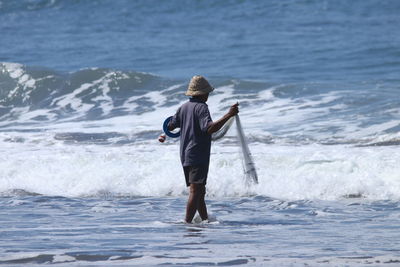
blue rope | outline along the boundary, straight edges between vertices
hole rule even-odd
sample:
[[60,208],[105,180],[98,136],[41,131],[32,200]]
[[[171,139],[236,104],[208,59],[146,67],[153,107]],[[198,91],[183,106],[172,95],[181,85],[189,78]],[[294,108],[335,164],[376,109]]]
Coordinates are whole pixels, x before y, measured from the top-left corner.
[[168,125],[170,121],[172,118],[172,116],[169,117],[164,121],[163,126],[163,130],[165,134],[169,137],[174,138],[176,138],[180,136],[180,131],[176,133],[170,132],[168,129]]

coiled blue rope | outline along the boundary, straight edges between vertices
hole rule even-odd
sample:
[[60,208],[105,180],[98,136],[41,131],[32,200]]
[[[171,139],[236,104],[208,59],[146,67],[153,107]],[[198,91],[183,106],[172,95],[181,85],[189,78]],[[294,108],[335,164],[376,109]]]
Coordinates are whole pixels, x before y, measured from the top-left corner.
[[168,125],[170,121],[172,118],[172,116],[169,117],[164,121],[163,126],[163,130],[165,134],[169,137],[174,138],[176,138],[180,136],[180,131],[179,131],[175,133],[169,131],[168,129]]

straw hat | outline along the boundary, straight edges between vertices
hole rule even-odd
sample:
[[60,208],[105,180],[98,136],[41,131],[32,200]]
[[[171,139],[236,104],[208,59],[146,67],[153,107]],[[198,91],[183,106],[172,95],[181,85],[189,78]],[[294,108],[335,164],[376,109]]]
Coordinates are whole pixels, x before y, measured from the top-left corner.
[[206,94],[212,92],[214,89],[209,83],[203,76],[195,75],[191,80],[189,84],[188,89],[185,94],[185,95],[190,96],[197,96]]

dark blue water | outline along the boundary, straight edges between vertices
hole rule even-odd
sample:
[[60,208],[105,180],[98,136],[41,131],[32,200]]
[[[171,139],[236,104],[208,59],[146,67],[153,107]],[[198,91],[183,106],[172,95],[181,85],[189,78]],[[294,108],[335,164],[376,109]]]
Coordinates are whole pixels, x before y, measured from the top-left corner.
[[[39,264],[101,266],[209,265],[290,266],[374,266],[399,264],[398,229],[400,190],[400,97],[400,0],[333,1],[294,0],[272,1],[172,1],[152,0],[140,1],[30,0],[0,1],[0,264],[23,266]],[[187,193],[179,160],[179,141],[171,139],[162,144],[157,141],[164,119],[173,114],[188,98],[184,95],[189,79],[196,74],[205,75],[216,89],[207,101],[213,120],[220,118],[231,104],[239,102],[241,122],[258,172],[259,185],[246,185],[235,131],[228,131],[226,137],[213,143],[207,190],[207,202],[211,215],[211,223],[182,224]]]
[[373,0],[365,1],[176,1],[39,1],[1,1],[0,13],[1,46],[0,61],[15,62],[61,70],[73,71],[88,67],[101,67],[150,72],[169,77],[187,78],[195,73],[201,73],[207,76],[241,78],[280,82],[299,81],[398,81],[400,47],[399,18],[400,3],[394,0],[380,1]]

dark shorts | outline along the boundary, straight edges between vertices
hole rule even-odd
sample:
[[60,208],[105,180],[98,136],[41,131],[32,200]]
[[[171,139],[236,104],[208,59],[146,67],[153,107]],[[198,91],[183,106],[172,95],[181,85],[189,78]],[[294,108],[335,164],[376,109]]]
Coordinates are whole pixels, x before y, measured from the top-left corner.
[[183,167],[187,186],[190,186],[190,184],[201,184],[206,185],[208,172],[209,166],[207,165],[201,165],[199,166],[185,166]]

